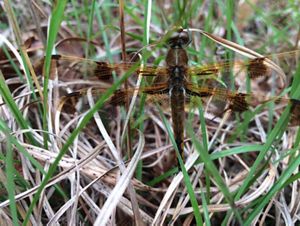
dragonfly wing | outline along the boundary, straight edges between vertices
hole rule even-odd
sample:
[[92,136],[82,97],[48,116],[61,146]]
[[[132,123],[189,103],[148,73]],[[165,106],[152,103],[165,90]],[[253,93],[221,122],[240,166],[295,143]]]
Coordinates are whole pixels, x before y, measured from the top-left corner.
[[256,58],[251,60],[245,61],[225,61],[206,65],[197,67],[198,66],[189,68],[188,73],[193,76],[197,76],[212,75],[217,74],[223,72],[233,72],[236,77],[239,73],[246,72],[248,73],[250,78],[253,79],[263,76],[269,76],[271,72],[271,68],[267,66],[266,61],[265,63],[265,58]]
[[188,84],[187,86],[187,90],[186,91],[189,96],[197,96],[202,98],[206,98],[210,97],[214,99],[215,100],[228,103],[228,109],[230,109],[237,112],[242,112],[248,110],[249,106],[249,97],[251,97],[247,94],[235,92],[223,88],[217,87],[196,87],[192,84]]
[[[80,77],[85,74],[89,78],[93,76],[99,79],[107,79],[111,78],[114,73],[118,75],[124,73],[130,69],[138,65],[135,63],[124,63],[112,64],[105,62],[92,60],[74,56],[60,55],[52,55],[52,60],[56,61],[58,67],[62,67],[66,72],[72,71]],[[136,68],[135,73],[144,76],[156,76],[158,75],[163,76],[167,75],[167,71],[165,67],[147,66],[141,67]]]
[[214,78],[218,77],[225,72],[230,72],[236,80],[238,78],[245,83],[245,79],[247,75],[252,81],[258,78],[262,78],[264,79],[268,78],[273,74],[279,77],[280,84],[277,85],[281,88],[285,85],[286,81],[286,74],[289,74],[294,66],[292,65],[297,65],[297,60],[299,59],[300,51],[296,49],[296,51],[274,54],[255,58],[246,60],[242,60],[224,61],[208,64],[207,65],[190,67],[188,70],[188,74],[194,76],[198,76],[202,78],[209,77],[209,76]]
[[[163,83],[158,85],[145,87],[138,87],[126,89],[119,89],[114,92],[107,101],[108,104],[116,106],[121,105],[125,105],[126,101],[131,99],[135,92],[138,92],[138,94],[149,94],[150,98],[148,99],[153,102],[154,101],[159,103],[164,102],[165,98],[165,94],[168,94],[168,85],[165,83]],[[79,100],[86,99],[88,89],[92,89],[91,92],[95,98],[99,98],[103,93],[107,91],[107,88],[95,87],[91,88],[84,88],[76,91],[65,95],[61,98],[60,104],[60,108],[69,109],[65,111],[70,113],[70,109],[75,109],[75,105],[78,105]]]
[[222,112],[229,110],[236,112],[243,112],[249,110],[250,106],[254,107],[268,103],[272,101],[279,105],[286,106],[289,104],[292,104],[291,111],[290,125],[295,126],[300,125],[300,100],[280,97],[274,96],[276,97],[259,96],[261,97],[255,96],[252,92],[252,94],[241,93],[228,90],[223,88],[217,87],[197,87],[188,83],[186,92],[190,96],[197,96],[203,98],[207,98],[211,97],[212,99],[220,102],[227,103],[227,107]]

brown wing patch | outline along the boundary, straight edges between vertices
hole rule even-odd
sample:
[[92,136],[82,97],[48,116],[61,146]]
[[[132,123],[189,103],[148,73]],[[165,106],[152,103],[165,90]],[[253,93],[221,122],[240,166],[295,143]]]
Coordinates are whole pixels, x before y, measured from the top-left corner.
[[249,105],[246,100],[246,97],[250,95],[243,93],[234,93],[236,94],[229,95],[229,97],[228,98],[230,103],[228,108],[234,111],[238,112],[242,112],[248,110],[249,106]]
[[248,110],[249,106],[248,100],[246,99],[250,96],[249,95],[244,93],[239,93],[228,90],[227,89],[210,87],[201,87],[197,88],[192,85],[193,84],[188,84],[187,87],[186,93],[189,95],[193,96],[204,97],[204,98],[212,96],[215,99],[219,101],[228,102],[230,106],[227,108],[237,112],[242,112]]
[[271,69],[264,63],[265,59],[266,58],[255,58],[257,59],[250,60],[248,67],[248,72],[251,79],[255,79],[262,76],[270,76],[271,72]]

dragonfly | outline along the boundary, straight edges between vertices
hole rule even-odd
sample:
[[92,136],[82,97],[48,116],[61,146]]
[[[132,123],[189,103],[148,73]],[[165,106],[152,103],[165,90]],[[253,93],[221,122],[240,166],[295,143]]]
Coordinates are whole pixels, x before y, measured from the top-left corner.
[[[290,98],[276,97],[266,98],[262,100],[257,100],[257,96],[250,93],[234,91],[222,86],[216,84],[214,77],[221,72],[240,71],[245,71],[251,80],[268,77],[273,73],[281,73],[281,69],[276,66],[268,57],[259,57],[241,62],[237,61],[233,62],[227,61],[199,66],[189,66],[188,54],[186,48],[191,42],[191,37],[189,31],[182,29],[178,29],[169,36],[166,42],[168,49],[165,59],[166,66],[146,66],[135,69],[135,73],[144,77],[153,77],[153,83],[150,85],[125,89],[121,88],[115,91],[109,101],[112,103],[124,103],[127,98],[131,98],[136,91],[139,94],[145,94],[155,101],[167,101],[171,109],[172,127],[176,145],[179,151],[183,156],[184,150],[185,108],[194,97],[204,99],[213,98],[226,103],[226,107],[223,112],[236,112],[241,113],[249,110],[250,106],[258,104],[264,104],[274,100],[276,103],[291,104],[291,112],[290,121],[291,125],[300,125],[300,100]],[[71,62],[78,65],[88,65],[88,69],[92,70],[96,76],[103,79],[112,77],[114,73],[118,74],[131,68],[133,63],[121,63],[111,64],[106,62],[89,60],[78,57],[63,55],[53,55],[51,60],[55,61],[58,67]],[[82,89],[64,95],[62,99],[63,103],[72,98],[86,96],[87,89]],[[190,77],[203,78],[208,78],[205,84],[198,84],[192,81]],[[93,94],[97,95],[107,89],[107,87],[103,88],[95,87]]]

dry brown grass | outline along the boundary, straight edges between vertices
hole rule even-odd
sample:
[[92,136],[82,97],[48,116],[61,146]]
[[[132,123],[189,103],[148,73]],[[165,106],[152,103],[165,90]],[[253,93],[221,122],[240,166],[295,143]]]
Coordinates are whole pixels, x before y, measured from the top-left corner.
[[[167,121],[171,121],[170,110],[165,99],[159,108],[153,99],[143,104],[143,97],[138,96],[127,109],[105,104],[80,131],[59,162],[54,175],[52,175],[31,214],[30,224],[97,225],[106,223],[120,225],[196,225],[197,209],[191,205],[191,197],[182,173],[175,174],[176,158],[160,109]],[[186,111],[187,123],[193,126],[186,132],[185,153],[184,161],[202,220],[211,225],[236,225],[241,223],[263,225],[276,223],[290,225],[299,223],[299,182],[298,177],[299,127],[279,128],[278,123],[286,106],[276,103],[269,109],[265,107],[252,114],[217,114],[223,111],[218,103],[207,101],[201,109]],[[31,75],[36,74],[35,89],[29,86],[21,69],[24,61],[18,59],[17,44],[6,46],[13,60],[9,60],[0,49],[0,68],[16,104],[29,128],[24,128],[8,103],[0,105],[0,135],[1,159],[6,166],[0,170],[1,194],[1,221],[8,224],[23,223],[33,196],[37,192],[46,172],[55,161],[77,127],[97,100],[89,88],[105,90],[113,83],[111,78],[107,80],[94,76],[94,63],[83,64],[74,61],[66,65],[52,65],[55,70],[49,81],[47,130],[43,127],[41,99],[43,85],[42,59],[45,54],[46,26],[51,13],[51,7],[44,3],[31,3],[32,11],[21,1],[14,1],[11,5],[15,12],[20,36],[12,30],[11,17],[6,11],[0,12],[1,39],[13,44],[15,36],[20,38],[30,58],[28,66],[32,65]],[[149,11],[149,24],[145,22],[147,6],[139,1],[126,3],[124,9],[105,1],[95,8],[95,15],[90,22],[91,5],[82,3],[69,3],[64,11],[64,18],[58,33],[56,51],[61,54],[120,63],[126,51],[128,61],[138,51],[147,58],[147,65],[164,64],[164,55],[167,49],[161,43],[167,30],[181,23],[191,29],[202,29],[210,33],[233,41],[263,55],[296,50],[299,44],[299,4],[292,1],[250,1],[236,5],[231,9],[229,5],[224,6],[218,3],[189,1],[179,20],[180,10],[174,1],[157,1]],[[261,78],[252,84],[252,91],[258,98],[281,94],[285,96],[294,78],[298,57],[294,54],[285,54],[285,58],[276,56],[271,59],[285,72],[286,85],[282,88],[274,78]],[[197,62],[210,63],[234,53],[215,55],[217,43],[205,38],[198,32],[193,32],[193,41],[188,50],[191,65]],[[87,96],[76,107],[77,97],[61,105],[64,94],[84,88]],[[129,76],[128,87],[135,86],[141,81],[135,76]],[[247,89],[245,77],[238,77],[235,84]],[[197,146],[191,138],[194,132],[202,149]],[[10,193],[16,199],[15,205],[9,203]],[[12,66],[13,61],[19,69],[19,76]],[[124,14],[124,24],[120,23],[120,12]],[[43,144],[45,139],[44,134],[48,134],[48,145]],[[120,32],[120,26],[126,32],[123,38]],[[125,142],[130,130],[130,142]],[[2,96],[0,102],[6,101],[1,89]],[[32,98],[31,93],[36,93],[37,99]],[[234,205],[227,201],[234,198]],[[210,155],[205,158],[204,152]],[[222,182],[217,181],[222,176]],[[14,220],[14,213],[18,214]]]

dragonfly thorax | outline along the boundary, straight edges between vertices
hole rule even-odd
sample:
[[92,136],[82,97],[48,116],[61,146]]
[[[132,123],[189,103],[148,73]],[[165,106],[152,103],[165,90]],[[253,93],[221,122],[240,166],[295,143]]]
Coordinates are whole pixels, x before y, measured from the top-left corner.
[[174,90],[172,89],[180,90],[184,89],[185,81],[186,80],[185,76],[185,72],[186,72],[184,67],[175,67],[170,71],[169,84],[169,90]]
[[166,58],[166,63],[169,68],[172,67],[187,67],[188,63],[188,57],[185,49],[181,48],[175,49],[170,48],[168,52]]

